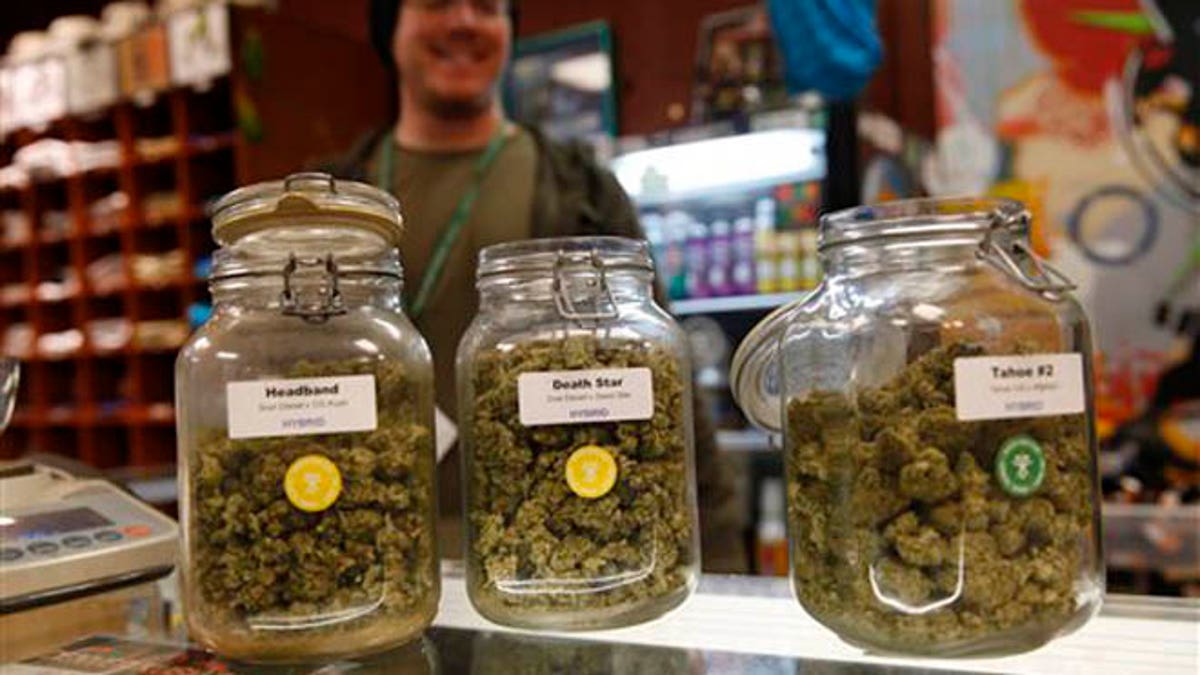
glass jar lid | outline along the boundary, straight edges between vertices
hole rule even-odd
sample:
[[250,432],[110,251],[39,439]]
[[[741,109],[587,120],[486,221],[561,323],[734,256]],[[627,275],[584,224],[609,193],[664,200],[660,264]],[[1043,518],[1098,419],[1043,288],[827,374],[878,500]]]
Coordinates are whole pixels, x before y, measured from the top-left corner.
[[900,237],[911,238],[951,235],[983,235],[999,230],[1015,236],[1026,236],[1029,230],[1029,213],[1019,201],[1002,198],[963,198],[912,199],[848,208],[821,217],[817,248],[824,250],[842,245],[864,243]]
[[220,247],[214,254],[210,281],[261,275],[271,276],[321,267],[344,274],[381,274],[399,278],[401,274],[398,247],[403,231],[398,202],[390,194],[364,183],[336,179],[325,173],[297,173],[280,180],[260,183],[241,188],[224,196],[212,206],[213,236]]
[[611,275],[633,272],[652,276],[654,268],[646,241],[611,236],[584,236],[525,240],[493,245],[481,250],[477,273],[477,285],[481,290],[488,286],[530,282],[546,284],[544,289],[563,319],[581,322],[611,320],[620,316],[620,308],[609,280]]
[[793,319],[804,299],[794,301],[776,309],[751,329],[735,351],[730,367],[729,382],[734,399],[749,420],[755,425],[774,433],[779,433],[783,430],[781,393],[777,357],[782,336]]
[[502,275],[539,272],[550,274],[574,268],[594,268],[608,270],[624,269],[653,271],[653,265],[646,241],[614,236],[582,236],[523,240],[487,246],[480,253],[477,274],[479,280]]
[[281,180],[262,182],[235,190],[225,195],[212,206],[210,212],[213,224],[213,237],[220,246],[230,246],[250,237],[283,246],[306,239],[302,231],[308,226],[327,232],[331,227],[350,234],[355,232],[373,236],[392,248],[399,245],[403,232],[399,202],[389,193],[364,183],[337,179],[328,174],[315,172],[294,173]]
[[[1038,257],[1029,247],[1030,215],[1024,205],[1015,200],[995,198],[938,198],[905,200],[850,208],[822,216],[818,248],[823,253],[835,248],[852,245],[869,245],[895,239],[958,238],[978,242],[977,257],[1001,270],[1030,291],[1060,297],[1075,287],[1062,273]],[[783,335],[794,320],[808,295],[775,310],[753,328],[738,347],[731,362],[730,381],[734,398],[752,423],[778,433],[783,427],[780,391],[778,353]]]

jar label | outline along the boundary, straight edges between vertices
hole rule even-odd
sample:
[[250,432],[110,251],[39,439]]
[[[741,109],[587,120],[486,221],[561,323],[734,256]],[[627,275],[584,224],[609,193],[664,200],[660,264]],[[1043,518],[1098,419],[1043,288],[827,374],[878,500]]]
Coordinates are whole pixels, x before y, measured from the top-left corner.
[[596,499],[608,494],[615,485],[618,472],[618,466],[611,452],[599,446],[587,445],[577,449],[569,456],[565,468],[566,480],[570,489],[578,496],[588,499]]
[[310,512],[318,512],[329,508],[337,499],[342,489],[342,481],[340,472],[335,464],[325,456],[317,454],[309,454],[301,457],[292,462],[285,475],[284,482],[285,493],[289,501],[299,509]]
[[1035,439],[1026,435],[1020,435],[1007,440],[995,454],[995,474],[1002,488],[1008,494],[1018,497],[1026,497],[1035,493],[1042,484],[1045,477],[1046,469],[1045,457],[1042,449]]
[[226,392],[229,438],[234,439],[373,431],[377,426],[375,376],[370,374],[327,377],[227,382]]
[[954,366],[956,415],[959,421],[996,420],[1084,413],[1086,402],[1082,355],[1075,353],[969,357],[955,359]]
[[518,400],[520,423],[525,426],[535,426],[557,424],[579,424],[650,419],[654,412],[652,373],[648,367],[609,369],[555,371],[522,373],[518,378]]

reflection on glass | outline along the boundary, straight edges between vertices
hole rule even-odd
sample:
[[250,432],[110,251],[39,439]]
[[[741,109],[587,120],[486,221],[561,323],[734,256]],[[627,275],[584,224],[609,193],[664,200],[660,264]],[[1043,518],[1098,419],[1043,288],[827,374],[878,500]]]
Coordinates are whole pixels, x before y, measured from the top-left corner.
[[[223,661],[210,653],[198,651],[189,652],[186,659],[172,662],[162,671],[141,671],[145,675],[167,675],[179,672],[227,673],[233,675],[438,675],[444,671],[439,667],[438,650],[427,636],[422,636],[416,640],[397,648],[368,657],[325,663],[311,663],[288,665],[244,664],[231,661]],[[185,671],[184,666],[192,669]]]
[[676,675],[704,672],[699,655],[693,652],[677,649],[615,643],[589,642],[505,633],[479,633],[474,636],[470,674],[475,675],[509,675],[515,673],[526,675],[554,675],[565,673],[576,675],[607,675],[613,673]]
[[19,379],[19,360],[12,358],[0,358],[0,434],[6,429],[9,422],[16,402]]

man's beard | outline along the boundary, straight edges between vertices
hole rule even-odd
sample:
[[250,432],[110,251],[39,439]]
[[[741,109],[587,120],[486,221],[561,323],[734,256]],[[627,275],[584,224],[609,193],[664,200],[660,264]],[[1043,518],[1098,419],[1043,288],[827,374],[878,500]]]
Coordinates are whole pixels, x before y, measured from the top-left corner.
[[424,107],[439,118],[453,120],[467,120],[475,118],[488,112],[493,105],[495,94],[490,88],[486,93],[478,97],[470,98],[455,98],[441,97],[426,91],[422,97]]

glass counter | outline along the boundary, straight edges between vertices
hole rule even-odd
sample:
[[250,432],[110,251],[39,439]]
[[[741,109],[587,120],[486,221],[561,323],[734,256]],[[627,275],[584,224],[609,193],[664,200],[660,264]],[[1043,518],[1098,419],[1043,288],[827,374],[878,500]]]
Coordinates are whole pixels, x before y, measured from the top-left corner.
[[[290,675],[350,673],[445,674],[540,673],[665,675],[736,674],[969,672],[974,673],[1200,673],[1200,601],[1115,595],[1107,597],[1101,614],[1077,632],[1032,653],[1007,658],[938,660],[867,655],[843,643],[798,608],[783,579],[704,575],[697,594],[677,610],[657,621],[623,629],[573,633],[533,632],[501,628],[486,621],[471,608],[459,566],[448,564],[443,571],[443,599],[434,625],[418,642],[369,658],[343,662],[274,667],[222,664],[214,657],[170,640],[169,630],[154,638],[138,632],[137,647],[108,638],[91,638],[85,658],[94,660],[118,652],[141,660],[129,670],[92,670],[86,672],[165,673],[231,672]],[[12,674],[78,672],[64,667],[84,657],[60,654],[29,663],[0,665],[0,672]],[[163,595],[173,597],[168,583]]]

